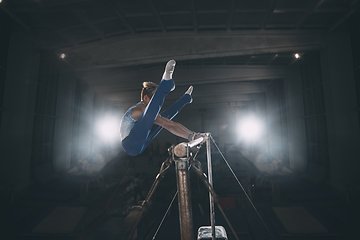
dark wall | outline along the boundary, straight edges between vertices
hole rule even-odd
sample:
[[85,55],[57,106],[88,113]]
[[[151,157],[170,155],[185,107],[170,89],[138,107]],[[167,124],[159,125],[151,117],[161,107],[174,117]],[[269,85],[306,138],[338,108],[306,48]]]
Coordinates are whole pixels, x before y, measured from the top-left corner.
[[[356,110],[358,114],[359,125],[360,127],[360,14],[358,11],[350,20],[350,33],[352,52],[353,66],[354,72],[354,76],[356,91],[357,103]],[[346,190],[349,192],[350,198],[354,199],[358,202],[360,198],[360,180],[357,173],[354,177],[345,182],[344,182]],[[358,144],[357,147],[358,149],[360,147]]]
[[318,52],[311,53],[304,56],[304,62],[301,68],[301,73],[303,94],[304,114],[306,130],[306,141],[308,157],[308,161],[321,165],[327,168],[329,167],[328,147],[326,123],[326,115],[324,98],[323,87],[323,80],[321,75],[320,56]]
[[56,61],[55,57],[50,54],[42,53],[40,58],[39,75],[37,83],[37,90],[34,117],[34,130],[33,134],[31,163],[33,167],[47,162],[51,162],[53,157],[54,139],[54,132],[56,116],[56,106],[58,90],[59,70],[60,72],[59,65]]
[[358,174],[360,154],[358,150],[360,143],[360,139],[359,118],[357,110],[356,112],[357,100],[356,87],[354,78],[353,59],[352,53],[353,49],[351,45],[350,36],[349,32],[333,32],[325,35],[325,48],[321,53],[321,72],[325,103],[326,119],[328,137],[330,178],[331,184],[334,188],[339,190],[344,191],[349,183],[358,181]]
[[357,98],[357,110],[359,114],[359,120],[360,118],[360,13],[358,13],[352,17],[350,23],[350,30],[351,44],[352,50],[353,64],[355,81]]
[[[359,50],[360,36],[359,21],[352,19],[350,23],[350,31],[342,31],[332,32],[324,35],[324,42],[325,48],[319,52],[307,53],[302,57],[297,65],[288,70],[285,86],[288,92],[287,103],[289,107],[289,129],[290,161],[295,165],[303,161],[305,164],[307,177],[318,183],[322,183],[330,186],[339,191],[357,191],[360,182],[358,177],[359,161],[360,157],[358,149],[360,144],[359,113]],[[299,133],[302,124],[305,128],[305,139]],[[301,76],[301,85],[296,85],[296,75]],[[293,97],[300,92],[302,97]],[[304,160],[299,156],[304,153]],[[300,150],[304,142],[305,148]],[[300,107],[300,98],[302,102]]]
[[12,31],[9,39],[4,88],[2,99],[3,110],[1,115],[0,138],[1,165],[0,170],[0,175],[2,179],[1,184],[4,189],[12,189],[19,191],[26,188],[29,184],[30,172],[30,165],[31,149],[33,128],[34,110],[35,104],[38,73],[39,53],[33,45],[31,37],[29,34],[16,30],[16,25],[11,24]]
[[31,151],[31,176],[30,174],[31,183],[42,183],[54,178],[54,172],[66,171],[70,168],[71,152],[73,141],[72,142],[74,115],[74,102],[76,79],[74,72],[61,58],[53,53],[45,52],[40,53],[36,94]]
[[5,85],[6,70],[7,64],[8,50],[9,46],[9,42],[11,27],[11,21],[7,15],[0,8],[0,126],[1,124],[1,119],[3,108],[3,97]]
[[304,106],[302,85],[301,72],[301,68],[297,66],[293,65],[291,68],[287,68],[284,83],[286,100],[285,102],[286,106],[287,120],[287,136],[289,151],[289,167],[294,171],[303,174],[306,169],[308,162],[306,140],[306,135],[304,113]]
[[[20,192],[24,190],[30,185],[44,182],[54,177],[54,170],[60,166],[64,169],[69,167],[70,159],[72,127],[73,120],[73,101],[75,92],[74,88],[76,81],[75,75],[69,66],[55,54],[42,52],[35,46],[32,35],[24,30],[15,23],[9,20],[8,16],[0,10],[0,135],[0,150],[1,154],[0,165],[0,191],[11,191]],[[68,154],[63,155],[64,151]]]

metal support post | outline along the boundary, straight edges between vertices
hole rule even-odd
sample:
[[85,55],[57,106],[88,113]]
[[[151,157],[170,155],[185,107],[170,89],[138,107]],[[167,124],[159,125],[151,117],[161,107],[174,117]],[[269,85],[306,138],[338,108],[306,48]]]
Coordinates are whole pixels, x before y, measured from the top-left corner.
[[[212,187],[213,187],[212,168],[211,156],[210,139],[210,133],[207,133],[206,145],[207,153],[207,157],[208,181],[211,186]],[[216,239],[215,232],[215,217],[214,200],[212,195],[209,191],[210,209],[210,216],[212,235],[212,240],[214,240]]]
[[192,210],[191,199],[190,182],[188,166],[189,166],[189,158],[182,158],[175,160],[178,194],[179,216],[180,224],[181,240],[194,240],[193,231],[193,227]]

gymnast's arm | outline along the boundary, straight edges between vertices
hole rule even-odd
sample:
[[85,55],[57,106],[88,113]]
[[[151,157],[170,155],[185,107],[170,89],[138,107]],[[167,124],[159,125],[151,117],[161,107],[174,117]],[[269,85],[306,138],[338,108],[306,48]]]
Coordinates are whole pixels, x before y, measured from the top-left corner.
[[184,126],[181,124],[168,119],[163,117],[160,115],[159,114],[154,123],[166,129],[173,134],[177,136],[181,137],[185,139],[188,139],[189,134],[193,133],[192,132],[192,131],[188,129]]
[[[177,136],[181,137],[185,139],[188,139],[189,135],[193,132],[181,124],[170,120],[161,116],[162,115],[158,115],[154,123],[166,129],[173,134]],[[133,110],[131,115],[133,119],[138,120],[145,109],[147,107],[144,105],[140,105],[133,109]],[[205,136],[202,134],[200,134],[196,136],[196,138]]]

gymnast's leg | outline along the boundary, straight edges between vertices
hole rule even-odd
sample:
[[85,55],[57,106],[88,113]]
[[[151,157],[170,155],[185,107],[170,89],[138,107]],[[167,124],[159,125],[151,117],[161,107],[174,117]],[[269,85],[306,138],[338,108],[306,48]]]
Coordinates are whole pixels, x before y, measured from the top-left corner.
[[[193,90],[192,86],[189,87],[189,88],[181,98],[180,98],[173,104],[167,109],[161,113],[159,114],[163,117],[167,118],[171,120],[176,116],[185,105],[191,103],[192,99],[191,94]],[[153,140],[162,129],[162,127],[154,124],[149,135],[147,139],[146,146]]]
[[174,89],[175,85],[172,79],[172,74],[174,70],[175,64],[175,60],[171,60],[167,63],[163,77],[158,87],[147,106],[140,117],[137,121],[127,137],[122,141],[122,145],[125,151],[130,155],[135,156],[143,152],[147,145],[147,140],[154,122],[162,107],[166,95]]

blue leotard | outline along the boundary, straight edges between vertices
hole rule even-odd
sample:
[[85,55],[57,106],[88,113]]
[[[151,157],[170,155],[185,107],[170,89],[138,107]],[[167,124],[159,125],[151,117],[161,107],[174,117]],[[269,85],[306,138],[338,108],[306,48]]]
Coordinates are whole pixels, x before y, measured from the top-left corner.
[[[128,155],[135,156],[141,154],[162,129],[162,127],[155,124],[154,123],[160,111],[166,96],[173,88],[175,85],[171,78],[171,80],[162,80],[149,103],[138,120],[134,120],[131,116],[133,109],[137,106],[145,103],[140,102],[132,107],[125,113],[121,122],[120,130],[120,134],[123,148]],[[189,94],[185,94],[166,110],[160,114],[163,117],[170,119],[176,116],[181,109],[187,104],[191,102],[192,98]]]

